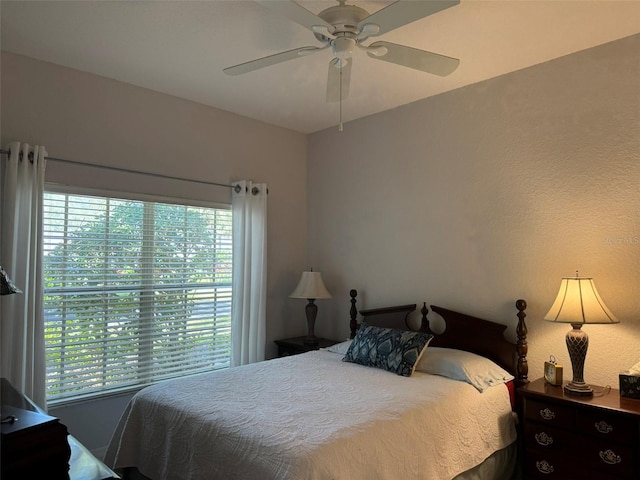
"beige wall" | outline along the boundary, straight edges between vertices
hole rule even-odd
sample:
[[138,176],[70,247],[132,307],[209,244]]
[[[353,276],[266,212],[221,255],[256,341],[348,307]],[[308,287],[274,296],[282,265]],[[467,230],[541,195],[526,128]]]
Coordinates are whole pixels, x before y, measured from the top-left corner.
[[[267,183],[270,191],[268,202],[268,289],[267,318],[268,354],[276,355],[272,340],[286,336],[298,327],[297,333],[304,334],[304,327],[291,319],[290,308],[298,305],[286,297],[295,286],[306,259],[306,171],[307,139],[305,135],[245,118],[234,114],[101,77],[3,52],[1,67],[1,145],[16,141],[45,145],[50,156],[63,159],[227,184],[235,180],[244,179]],[[138,192],[230,203],[230,189],[87,168],[70,167],[66,164],[52,161],[47,163],[46,180],[50,182],[128,192]]]
[[585,381],[618,387],[618,372],[640,361],[640,97],[638,90],[640,73],[640,34],[619,41],[346,124],[342,133],[333,128],[309,136],[308,195],[308,259],[325,277],[327,285],[337,298],[318,303],[325,319],[319,322],[318,333],[337,338],[347,336],[348,289],[358,288],[361,308],[424,301],[506,323],[513,337],[516,298],[528,300],[529,354],[530,378],[542,376],[542,364],[552,353],[572,376],[564,336],[571,326],[551,324],[542,320],[555,298],[561,277],[579,274],[593,277],[603,299],[622,323],[614,326],[585,326],[591,340],[585,368]]
[[[251,179],[256,182],[266,182],[269,188],[268,223],[267,354],[272,357],[276,354],[274,339],[303,334],[306,326],[292,312],[301,305],[288,298],[306,264],[306,176],[307,136],[248,119],[237,115],[115,81],[15,55],[3,53],[1,61],[1,146],[13,141],[45,145],[51,157],[228,184],[237,179]],[[74,167],[52,161],[47,163],[46,180],[50,182],[128,192],[141,192],[168,196],[230,203],[230,189],[100,170]],[[107,443],[123,408],[122,398],[112,398],[52,410],[89,449],[99,449]]]

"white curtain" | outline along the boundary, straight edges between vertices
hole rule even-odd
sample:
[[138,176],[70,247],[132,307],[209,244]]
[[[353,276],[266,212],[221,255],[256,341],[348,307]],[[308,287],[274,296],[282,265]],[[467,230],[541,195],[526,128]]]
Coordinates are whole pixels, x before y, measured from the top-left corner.
[[6,147],[10,152],[9,156],[3,155],[0,217],[1,221],[0,263],[17,286],[24,293],[0,296],[0,339],[1,353],[0,374],[11,382],[14,387],[25,394],[41,407],[46,409],[46,391],[44,333],[42,252],[42,216],[46,149],[41,146],[31,146],[14,142]]
[[267,184],[254,184],[248,180],[233,183],[232,198],[233,228],[233,291],[232,314],[232,365],[236,366],[265,360],[266,324],[266,289],[267,267],[266,263],[267,247],[266,231],[267,221]]

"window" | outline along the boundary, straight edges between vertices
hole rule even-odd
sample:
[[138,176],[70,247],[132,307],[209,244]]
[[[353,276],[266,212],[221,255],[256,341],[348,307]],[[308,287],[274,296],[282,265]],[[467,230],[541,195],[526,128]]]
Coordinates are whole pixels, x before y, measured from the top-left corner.
[[44,278],[45,340],[47,371],[47,400],[52,403],[135,388],[166,379],[228,367],[230,363],[231,303],[232,297],[232,226],[231,209],[207,208],[63,193],[47,192],[44,199]]

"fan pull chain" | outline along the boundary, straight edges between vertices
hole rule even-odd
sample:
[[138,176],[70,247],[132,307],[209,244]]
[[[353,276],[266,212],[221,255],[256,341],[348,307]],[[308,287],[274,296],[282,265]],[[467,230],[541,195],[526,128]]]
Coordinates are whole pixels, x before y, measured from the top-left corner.
[[339,75],[340,79],[339,86],[339,131],[341,132],[343,131],[342,112],[342,62],[340,62],[340,70]]

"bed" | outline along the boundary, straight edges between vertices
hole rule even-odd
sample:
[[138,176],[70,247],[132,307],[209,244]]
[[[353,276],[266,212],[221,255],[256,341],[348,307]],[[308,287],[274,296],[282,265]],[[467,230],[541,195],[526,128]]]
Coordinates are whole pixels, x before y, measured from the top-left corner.
[[[328,348],[157,384],[139,391],[127,406],[106,452],[105,462],[127,479],[254,479],[258,480],[339,479],[359,480],[410,478],[439,479],[510,479],[515,470],[517,449],[513,395],[515,386],[527,382],[525,301],[517,300],[517,340],[515,344],[504,339],[506,326],[432,305],[431,309],[442,317],[447,327],[440,335],[431,331],[426,304],[421,309],[420,328],[410,328],[408,320],[416,304],[356,311],[357,291],[351,290],[350,340]],[[408,376],[344,359],[363,345],[364,337],[376,331],[427,343]]]

